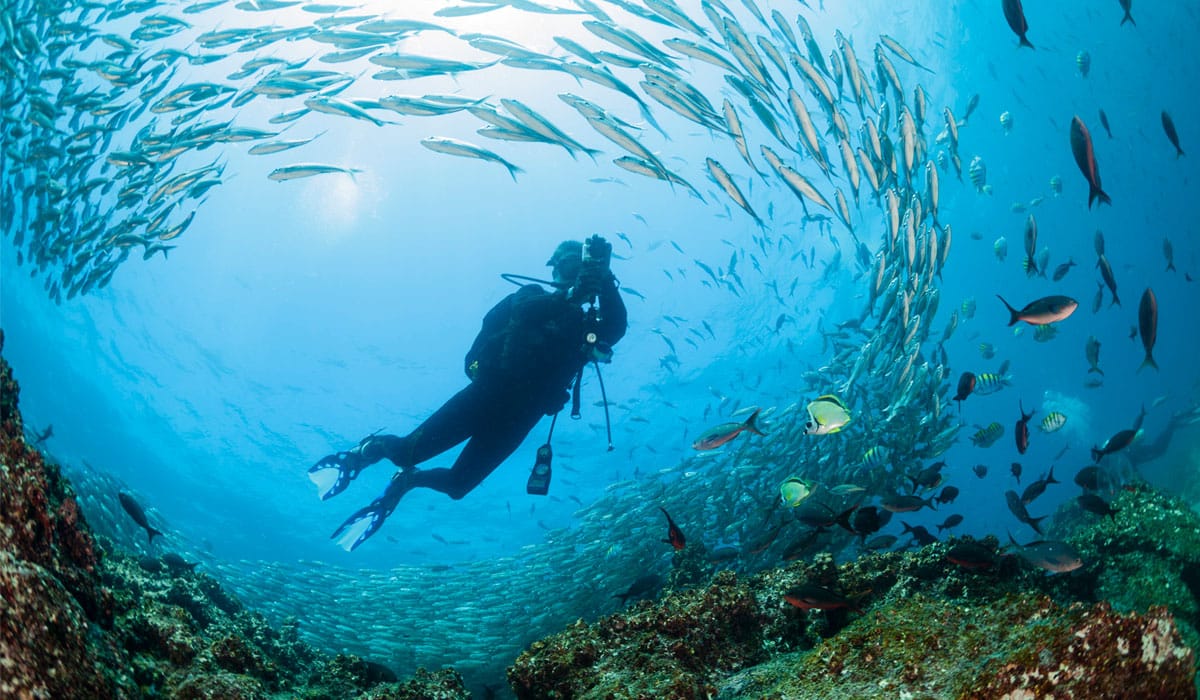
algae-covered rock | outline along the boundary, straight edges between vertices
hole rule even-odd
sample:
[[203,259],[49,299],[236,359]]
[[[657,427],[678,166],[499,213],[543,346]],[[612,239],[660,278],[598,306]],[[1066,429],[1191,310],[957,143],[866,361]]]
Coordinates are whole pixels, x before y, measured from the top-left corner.
[[[1194,656],[1186,637],[1196,619],[1200,522],[1192,511],[1163,495],[1141,490],[1117,499],[1126,517],[1078,520],[1065,538],[1080,551],[1085,565],[1074,572],[1051,575],[1023,560],[992,537],[935,543],[913,552],[866,555],[838,566],[828,553],[741,580],[724,571],[707,588],[675,592],[588,625],[582,623],[530,646],[510,669],[509,679],[520,698],[761,698],[1124,697],[1193,698]],[[788,594],[796,591],[819,592],[815,599]]]
[[715,679],[763,658],[760,635],[763,626],[753,592],[731,572],[721,572],[708,587],[674,593],[658,605],[643,601],[628,611],[607,617],[590,626],[580,622],[563,632],[533,645],[509,668],[508,678],[519,698],[573,697],[578,698],[631,697],[662,698],[704,697],[714,689]]
[[[781,696],[797,700],[843,697],[997,698],[1013,692],[1012,697],[1044,697],[1051,691],[1063,697],[1190,697],[1192,652],[1181,644],[1169,615],[1160,609],[1148,616],[1114,614],[1107,605],[1060,607],[1044,596],[1024,595],[1007,597],[1001,605],[963,605],[918,595],[869,612],[811,651],[781,655],[768,663],[731,676],[721,684],[718,697],[727,700]],[[1123,688],[1138,692],[1126,696],[1116,691]]]
[[299,639],[296,620],[285,621],[277,631],[261,615],[247,610],[214,579],[188,565],[174,566],[112,548],[105,552],[93,537],[60,470],[25,442],[18,404],[19,389],[5,360],[0,359],[0,698],[123,698],[156,697],[237,700],[275,699],[341,700],[345,698],[464,700],[470,696],[455,671],[418,672],[414,678],[399,683],[391,671],[349,655],[327,656]]

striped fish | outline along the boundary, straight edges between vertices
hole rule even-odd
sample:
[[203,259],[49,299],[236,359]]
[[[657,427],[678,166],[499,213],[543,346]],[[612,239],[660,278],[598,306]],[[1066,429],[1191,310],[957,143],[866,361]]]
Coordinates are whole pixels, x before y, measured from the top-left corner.
[[1040,424],[1040,431],[1047,433],[1053,433],[1060,429],[1065,425],[1067,418],[1063,413],[1054,411],[1044,417]]

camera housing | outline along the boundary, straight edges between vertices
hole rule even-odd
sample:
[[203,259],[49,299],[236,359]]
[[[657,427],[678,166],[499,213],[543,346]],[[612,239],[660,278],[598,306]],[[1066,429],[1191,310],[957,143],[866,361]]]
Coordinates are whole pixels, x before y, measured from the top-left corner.
[[590,264],[598,266],[605,269],[609,268],[611,262],[612,246],[604,237],[598,234],[597,233],[585,240],[582,250],[582,261],[585,266]]

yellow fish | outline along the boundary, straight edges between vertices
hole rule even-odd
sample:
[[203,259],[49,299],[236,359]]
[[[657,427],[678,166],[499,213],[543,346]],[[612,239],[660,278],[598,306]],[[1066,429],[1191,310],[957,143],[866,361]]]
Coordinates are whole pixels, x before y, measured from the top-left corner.
[[833,395],[823,395],[811,402],[807,407],[809,418],[806,424],[806,434],[818,435],[831,434],[840,431],[851,419],[848,409],[840,399]]
[[813,491],[811,483],[794,476],[786,479],[780,486],[781,498],[783,504],[789,507],[795,507],[805,500],[811,495]]

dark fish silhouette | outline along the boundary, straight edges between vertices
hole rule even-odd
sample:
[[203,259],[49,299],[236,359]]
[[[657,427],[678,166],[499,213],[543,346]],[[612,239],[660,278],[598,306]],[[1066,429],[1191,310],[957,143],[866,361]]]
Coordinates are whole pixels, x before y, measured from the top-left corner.
[[1115,514],[1120,511],[1111,507],[1109,503],[1099,496],[1095,494],[1086,493],[1077,497],[1077,501],[1081,508],[1095,514],[1115,518]]
[[1102,126],[1105,130],[1109,138],[1113,139],[1107,116],[1102,108],[1099,112],[1099,118]]
[[148,541],[152,541],[154,536],[164,534],[151,526],[150,525],[144,510],[141,505],[128,494],[124,492],[119,492],[118,497],[123,508],[138,525],[146,530],[148,535]]
[[967,568],[986,568],[992,566],[995,562],[995,553],[989,548],[979,543],[972,541],[964,541],[956,544],[948,551],[946,556],[947,560],[959,566]]
[[1039,535],[1042,534],[1040,528],[1040,522],[1049,516],[1042,516],[1035,518],[1030,516],[1020,498],[1012,489],[1005,492],[1006,502],[1011,513],[1021,522],[1028,525],[1036,531]]
[[1068,262],[1058,265],[1055,270],[1052,277],[1053,281],[1059,281],[1064,278],[1071,268],[1077,265],[1073,260],[1069,258]]
[[662,586],[662,580],[659,576],[652,574],[647,574],[636,579],[624,593],[615,594],[611,597],[619,598],[624,605],[629,598],[641,598],[653,593]]
[[1093,460],[1097,462],[1103,457],[1121,450],[1128,446],[1137,435],[1137,431],[1132,429],[1127,429],[1118,432],[1111,437],[1100,447],[1093,447],[1091,450]]
[[1105,256],[1101,254],[1098,259],[1097,266],[1100,270],[1104,282],[1108,287],[1114,300],[1110,303],[1121,306],[1117,293],[1117,286],[1113,272],[1110,264]]
[[1132,0],[1119,0],[1121,6],[1125,13],[1120,24],[1122,27],[1127,21],[1136,27],[1136,23],[1131,14],[1131,10]]
[[976,375],[971,372],[967,371],[962,373],[958,381],[957,392],[953,400],[957,401],[961,411],[961,402],[967,398],[971,394],[975,387],[976,383]]
[[1089,184],[1089,190],[1088,205],[1090,209],[1095,199],[1099,198],[1100,202],[1106,204],[1111,204],[1111,199],[1102,189],[1099,171],[1090,134],[1080,118],[1076,115],[1072,121],[1070,129],[1070,140],[1073,154],[1076,162]]
[[1021,413],[1021,417],[1016,424],[1015,429],[1015,438],[1017,449],[1020,454],[1024,454],[1028,449],[1030,432],[1028,425],[1029,420],[1032,418],[1035,412],[1025,413],[1023,409],[1023,405],[1019,404]]
[[1177,149],[1176,158],[1186,155],[1179,144],[1179,138],[1173,120],[1167,112],[1163,110],[1161,117],[1163,128],[1171,144]]
[[1145,358],[1139,368],[1139,372],[1143,367],[1150,366],[1157,370],[1159,369],[1152,355],[1152,351],[1156,341],[1158,311],[1156,297],[1151,288],[1147,288],[1143,294],[1139,305],[1138,322],[1139,331],[1145,351]]
[[189,572],[194,570],[199,564],[199,562],[190,562],[186,560],[180,555],[174,552],[167,552],[162,555],[161,560],[173,573]]
[[1005,17],[1011,29],[1019,37],[1020,41],[1019,46],[1026,46],[1032,49],[1036,48],[1029,41],[1026,36],[1029,27],[1023,11],[1021,0],[1002,0],[1002,5]]

